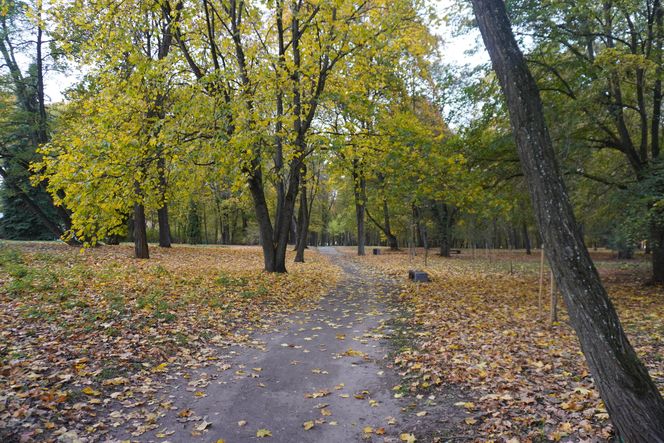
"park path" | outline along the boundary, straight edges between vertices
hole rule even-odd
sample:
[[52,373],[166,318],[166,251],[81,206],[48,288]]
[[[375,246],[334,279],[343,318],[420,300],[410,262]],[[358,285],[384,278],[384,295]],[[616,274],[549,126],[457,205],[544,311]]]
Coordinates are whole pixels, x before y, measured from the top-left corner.
[[[297,312],[276,322],[274,330],[251,337],[256,346],[223,348],[220,363],[192,374],[188,381],[174,383],[169,396],[176,407],[158,420],[159,427],[138,437],[130,436],[131,429],[115,429],[113,437],[121,440],[175,442],[216,442],[221,439],[226,443],[254,442],[264,440],[256,437],[259,430],[267,430],[272,435],[264,441],[289,443],[308,442],[396,442],[404,431],[431,427],[432,413],[422,418],[416,415],[419,407],[412,399],[396,398],[393,388],[400,380],[388,357],[389,322],[396,305],[389,303],[399,287],[396,282],[371,272],[356,261],[332,248],[320,248],[322,252],[342,268],[344,275],[340,283],[323,298],[317,308],[306,312]],[[307,430],[303,425],[307,422],[314,427]]]

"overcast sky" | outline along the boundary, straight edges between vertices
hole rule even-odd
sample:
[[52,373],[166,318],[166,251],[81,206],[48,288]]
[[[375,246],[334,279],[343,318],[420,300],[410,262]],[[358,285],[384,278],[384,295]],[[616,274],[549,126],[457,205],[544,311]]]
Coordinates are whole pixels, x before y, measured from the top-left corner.
[[[459,66],[468,65],[473,66],[488,62],[488,55],[484,49],[478,32],[474,32],[470,34],[459,37],[454,37],[452,27],[443,22],[433,31],[442,38],[443,43],[440,49],[443,60],[446,64],[450,64]],[[63,100],[63,92],[77,81],[80,74],[75,72],[64,73],[54,72],[49,72],[46,79],[45,91],[50,102],[57,102]],[[447,10],[454,0],[437,0],[436,7],[440,17],[444,17],[447,12]]]

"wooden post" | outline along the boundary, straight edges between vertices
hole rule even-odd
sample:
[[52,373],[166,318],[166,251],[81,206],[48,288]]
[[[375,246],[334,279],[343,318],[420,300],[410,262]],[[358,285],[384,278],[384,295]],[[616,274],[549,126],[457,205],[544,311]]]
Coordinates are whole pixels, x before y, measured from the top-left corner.
[[551,279],[550,288],[551,308],[550,315],[550,320],[552,324],[558,321],[557,300],[557,290],[555,281],[552,270],[550,275]]
[[540,320],[542,317],[543,292],[544,265],[544,248],[542,244],[541,248],[540,271],[539,286],[538,309],[538,313]]

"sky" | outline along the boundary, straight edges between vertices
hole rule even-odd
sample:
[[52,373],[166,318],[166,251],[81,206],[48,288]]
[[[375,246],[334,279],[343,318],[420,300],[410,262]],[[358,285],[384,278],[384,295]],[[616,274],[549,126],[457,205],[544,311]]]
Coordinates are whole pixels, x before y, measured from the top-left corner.
[[[436,35],[440,36],[443,41],[440,48],[443,60],[447,64],[458,66],[468,65],[473,66],[485,63],[489,60],[488,56],[482,44],[479,32],[475,31],[467,35],[457,37],[453,36],[453,28],[442,20],[440,25],[432,30]],[[48,101],[52,103],[64,100],[64,91],[76,83],[81,73],[73,72],[64,73],[58,72],[49,72],[45,80],[45,91]],[[455,0],[437,0],[435,6],[439,17],[444,17],[448,9]]]

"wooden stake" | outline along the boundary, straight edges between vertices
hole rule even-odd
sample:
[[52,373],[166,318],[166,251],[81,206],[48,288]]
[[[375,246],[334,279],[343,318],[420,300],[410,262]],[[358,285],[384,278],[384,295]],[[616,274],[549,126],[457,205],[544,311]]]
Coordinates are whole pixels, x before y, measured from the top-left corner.
[[550,274],[551,279],[550,290],[551,303],[550,320],[552,324],[558,321],[557,302],[557,290],[555,281],[552,270]]
[[538,308],[538,313],[540,320],[542,317],[543,292],[544,265],[544,248],[542,244],[541,250],[540,271],[539,287]]

